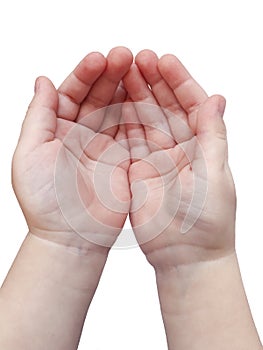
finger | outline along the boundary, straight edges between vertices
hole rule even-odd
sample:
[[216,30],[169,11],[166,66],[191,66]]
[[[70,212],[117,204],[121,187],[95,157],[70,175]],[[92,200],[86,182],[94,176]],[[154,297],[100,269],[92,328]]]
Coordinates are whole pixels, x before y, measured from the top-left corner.
[[59,96],[59,103],[58,116],[64,119],[71,120],[71,121],[75,120],[78,114],[81,102],[85,99],[94,83],[104,71],[106,67],[106,61],[105,57],[101,53],[94,52],[87,55],[79,64],[74,70],[65,80],[59,88],[58,90]]
[[110,103],[105,112],[104,118],[99,130],[100,133],[103,133],[115,138],[117,132],[118,132],[119,128],[119,124],[121,116],[122,108],[122,103],[126,100],[127,94],[127,93],[122,83],[120,83],[114,96]]
[[158,68],[162,76],[174,93],[177,99],[183,108],[189,115],[193,110],[207,99],[207,94],[195,80],[191,76],[182,64],[175,56],[171,55],[165,55],[159,60],[158,64]]
[[135,61],[146,82],[150,85],[153,93],[160,106],[161,106],[166,117],[170,128],[171,133],[177,143],[183,142],[194,136],[188,124],[188,119],[185,111],[181,106],[171,88],[163,78],[160,73],[158,69],[158,58],[156,54],[152,51],[148,50],[143,50],[136,56]]
[[123,105],[122,112],[123,121],[124,121],[129,145],[131,162],[135,162],[148,156],[150,152],[146,139],[145,132],[144,128],[139,119],[133,102],[131,100],[127,100]]
[[152,51],[148,50],[143,50],[136,56],[135,61],[139,69],[146,81],[151,87],[153,94],[160,105],[166,109],[168,109],[172,112],[176,113],[178,110],[183,112],[183,116],[185,120],[187,120],[185,112],[183,111],[172,90],[165,80],[163,78],[160,73],[158,69],[158,58],[156,54]]
[[[131,52],[127,49],[123,47],[117,47],[110,51],[107,57],[107,66],[104,72],[100,78],[96,81],[87,97],[83,103],[81,107],[77,121],[81,121],[81,123],[95,131],[99,130],[103,120],[104,114],[103,109],[101,113],[96,113],[96,118],[89,115],[96,110],[102,109],[105,107],[111,102],[118,87],[120,82],[129,69],[133,59]],[[81,120],[84,118],[86,120]]]
[[136,109],[140,122],[143,124],[147,141],[150,149],[153,151],[157,148],[165,148],[163,149],[174,147],[175,143],[170,132],[169,126],[165,116],[162,111],[149,88],[147,83],[140,72],[136,64],[131,66],[129,71],[123,79],[125,87],[130,97],[135,103],[134,105]]
[[53,141],[55,133],[57,120],[58,94],[54,86],[50,80],[45,77],[40,77],[36,80],[35,87],[35,94],[32,101],[29,106],[22,128],[19,143],[23,143],[23,148],[25,152],[29,152],[33,150],[40,145],[50,141]]
[[207,98],[207,101],[202,105],[198,111],[196,118],[196,132],[197,138],[201,145],[208,163],[217,164],[222,167],[227,159],[227,143],[226,128],[223,120],[223,116],[225,108],[226,103],[224,97],[217,95]]

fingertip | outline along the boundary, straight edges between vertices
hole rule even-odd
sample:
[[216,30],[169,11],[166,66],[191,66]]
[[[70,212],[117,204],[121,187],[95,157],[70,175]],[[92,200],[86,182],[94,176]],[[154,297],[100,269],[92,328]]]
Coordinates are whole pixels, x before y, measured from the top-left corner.
[[[106,67],[107,63],[107,61],[105,57],[99,52],[91,52],[82,59],[82,60],[77,66],[74,70],[74,73],[79,80],[85,83],[90,81],[90,75],[95,76],[95,79],[96,78],[102,74]],[[60,89],[61,91],[61,86]]]
[[45,85],[49,83],[51,83],[53,85],[47,77],[43,76],[40,76],[36,78],[35,83],[34,89],[35,93],[41,92],[39,91],[43,88],[43,84]]
[[82,61],[85,65],[86,66],[90,67],[91,65],[93,68],[94,69],[100,71],[104,69],[105,69],[107,61],[103,54],[99,52],[94,51],[85,56],[83,60]]
[[35,95],[39,90],[41,82],[40,81],[40,77],[38,77],[35,79],[34,90]]
[[201,133],[209,135],[216,135],[224,140],[226,136],[226,130],[225,125],[223,120],[223,116],[226,104],[226,101],[224,97],[220,95],[214,95],[209,97],[205,103],[201,106],[198,112],[197,133]]
[[36,92],[28,108],[24,122],[22,128],[20,140],[22,146],[26,152],[30,152],[36,148],[39,145],[48,141],[52,141],[54,139],[54,135],[56,126],[56,120],[58,104],[58,93],[52,82],[45,76],[41,76],[36,79],[35,84],[35,88]]
[[119,63],[124,61],[130,65],[132,64],[133,60],[133,55],[131,51],[131,50],[124,46],[116,46],[110,50],[107,56],[107,59],[113,59],[117,62]]
[[90,57],[95,57],[96,59],[100,58],[98,59],[105,59],[103,60],[107,59],[105,57],[101,52],[97,51],[93,51],[89,53],[84,57],[84,59]]
[[163,54],[160,58],[160,60],[162,60],[166,59],[166,58],[171,56],[173,54]]
[[226,100],[224,96],[220,95],[216,95],[216,96],[218,100],[217,104],[218,108],[218,111],[223,118],[223,116],[225,111],[226,105]]
[[172,61],[176,61],[174,60],[178,61],[178,59],[175,55],[168,53],[169,54],[165,54],[160,57],[160,61],[167,62]]
[[171,54],[166,54],[162,56],[161,57],[158,62],[158,68],[161,73],[165,73],[170,70],[171,65],[178,64],[180,62],[178,58],[175,56]]
[[218,113],[222,118],[224,113],[226,105],[226,100],[224,96],[216,94],[217,95],[212,95],[212,96],[208,98],[207,103],[210,109],[215,111],[214,112],[214,113],[218,112]]
[[52,109],[56,110],[58,105],[58,95],[55,87],[51,81],[51,80],[44,76],[40,76],[36,78],[35,83],[34,89],[35,91],[35,96],[32,102],[31,101],[31,106],[36,103]]
[[148,63],[146,62],[153,61],[157,61],[158,59],[158,58],[157,54],[153,51],[148,49],[145,49],[141,51],[135,56],[135,63],[137,64],[144,65]]
[[42,87],[43,85],[46,86],[48,85],[53,87],[54,88],[55,88],[53,83],[52,82],[48,77],[44,76],[38,76],[36,79],[36,83],[38,88]]
[[163,77],[165,77],[169,69],[170,55],[166,54],[167,55],[163,55],[159,60],[157,64],[158,69],[160,73]]
[[172,60],[173,60],[175,56],[171,54],[165,54],[161,56],[159,60],[159,64],[160,66],[164,65],[164,66]]

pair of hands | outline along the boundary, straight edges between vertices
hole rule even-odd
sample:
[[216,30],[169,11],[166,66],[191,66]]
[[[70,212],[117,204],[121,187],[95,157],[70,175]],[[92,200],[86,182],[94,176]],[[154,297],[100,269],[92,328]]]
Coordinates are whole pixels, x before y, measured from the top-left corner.
[[167,54],[160,59],[152,51],[144,50],[137,55],[133,64],[133,57],[128,49],[119,47],[111,50],[106,58],[99,53],[92,53],[86,56],[57,90],[47,78],[41,77],[36,81],[35,94],[27,113],[13,161],[13,186],[31,233],[50,241],[76,248],[83,253],[90,249],[107,253],[120,233],[128,213],[136,237],[147,258],[156,269],[218,258],[234,250],[235,191],[227,160],[227,148],[226,131],[222,118],[226,101],[220,96],[208,97],[175,56]]

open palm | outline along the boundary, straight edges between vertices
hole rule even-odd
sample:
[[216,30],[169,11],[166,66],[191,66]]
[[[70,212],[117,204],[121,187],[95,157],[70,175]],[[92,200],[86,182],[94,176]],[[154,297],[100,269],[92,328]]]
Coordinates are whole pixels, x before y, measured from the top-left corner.
[[221,96],[208,97],[204,91],[193,79],[176,57],[168,54],[159,60],[153,52],[145,50],[137,55],[136,62],[125,77],[124,82],[130,98],[123,111],[130,148],[132,163],[129,170],[132,198],[130,217],[137,239],[150,262],[155,266],[184,264],[203,260],[212,259],[225,254],[233,248],[234,232],[235,193],[232,178],[227,162],[227,145],[225,129],[222,119],[225,103]]
[[[132,54],[125,48],[116,48],[111,51],[106,59],[99,53],[89,54],[68,77],[57,91],[47,78],[39,78],[36,84],[36,94],[29,108],[22,130],[20,139],[13,159],[13,185],[28,224],[30,232],[43,238],[79,248],[86,247],[86,241],[109,247],[113,244],[123,225],[129,209],[129,185],[127,175],[129,164],[129,154],[125,146],[125,135],[124,128],[118,125],[121,112],[116,106],[114,114],[106,109],[107,105],[122,102],[126,99],[126,92],[120,85],[120,81],[128,70],[132,61]],[[102,197],[101,192],[111,189],[107,197]]]

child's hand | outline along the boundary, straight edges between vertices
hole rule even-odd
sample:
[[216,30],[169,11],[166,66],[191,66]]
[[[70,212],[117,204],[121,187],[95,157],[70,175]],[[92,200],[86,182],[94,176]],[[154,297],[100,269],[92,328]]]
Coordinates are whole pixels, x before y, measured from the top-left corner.
[[207,97],[206,93],[193,79],[176,57],[168,54],[159,60],[152,51],[144,51],[137,55],[135,62],[124,80],[130,99],[136,103],[127,103],[124,111],[132,163],[129,169],[132,196],[131,213],[131,221],[137,238],[146,257],[155,269],[158,292],[169,350],[179,349],[190,350],[223,349],[240,350],[262,348],[251,315],[245,294],[235,252],[234,238],[236,201],[234,185],[227,161],[227,148],[226,131],[222,118],[226,101],[220,96]]
[[[109,247],[113,244],[123,225],[129,209],[129,186],[127,174],[129,163],[129,152],[116,141],[123,138],[123,127],[114,126],[107,128],[111,123],[106,111],[100,109],[112,103],[124,102],[127,92],[119,85],[122,78],[128,70],[132,61],[132,54],[126,48],[116,48],[111,51],[106,60],[100,53],[91,53],[83,60],[64,82],[57,91],[49,80],[43,77],[37,80],[35,95],[31,103],[23,125],[20,139],[13,160],[13,184],[15,192],[27,221],[30,232],[48,240],[55,241],[62,244],[85,249],[87,241]],[[107,197],[102,202],[97,190],[106,184],[113,184],[112,191],[116,200],[108,199],[111,205],[107,205]],[[121,110],[116,110],[119,114],[120,119]],[[94,114],[98,109],[100,114]]]
[[[140,104],[126,104],[124,114],[131,151],[132,164],[129,171],[132,195],[131,220],[135,233],[143,251],[153,266],[163,268],[213,259],[224,256],[234,251],[235,201],[235,190],[227,160],[227,143],[225,126],[222,118],[226,101],[220,96],[208,97],[204,91],[193,79],[175,56],[167,55],[158,60],[157,56],[151,51],[142,51],[136,58],[136,65],[133,65],[123,81],[132,101]],[[145,103],[153,105],[143,105]]]

